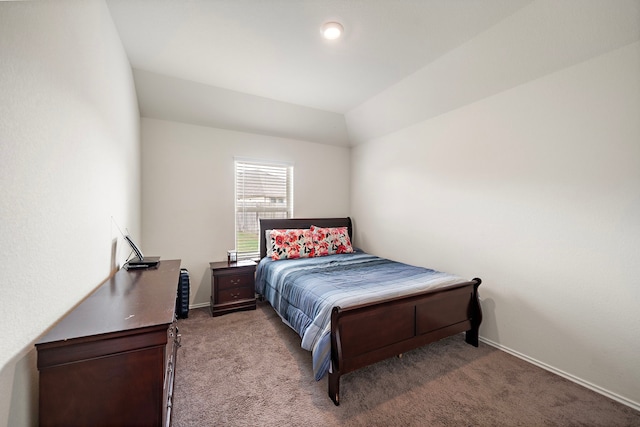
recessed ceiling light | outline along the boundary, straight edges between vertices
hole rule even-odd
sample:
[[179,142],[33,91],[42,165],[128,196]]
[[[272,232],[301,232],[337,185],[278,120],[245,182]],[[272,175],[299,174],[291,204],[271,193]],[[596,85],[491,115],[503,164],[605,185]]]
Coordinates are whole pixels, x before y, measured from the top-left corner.
[[329,40],[334,40],[340,37],[344,29],[340,23],[336,22],[328,22],[322,26],[321,30],[323,37]]

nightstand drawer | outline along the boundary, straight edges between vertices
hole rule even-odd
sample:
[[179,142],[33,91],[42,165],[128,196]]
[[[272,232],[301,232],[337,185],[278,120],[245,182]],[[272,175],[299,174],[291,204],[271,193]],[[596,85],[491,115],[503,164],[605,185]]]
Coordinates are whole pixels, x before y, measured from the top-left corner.
[[218,292],[218,301],[216,301],[217,304],[221,304],[228,303],[241,300],[250,299],[255,299],[255,292],[253,288],[241,287],[242,288],[220,289]]
[[245,274],[241,275],[237,275],[219,276],[217,285],[219,290],[234,288],[245,287],[250,287],[253,291],[254,283],[254,279],[253,274]]

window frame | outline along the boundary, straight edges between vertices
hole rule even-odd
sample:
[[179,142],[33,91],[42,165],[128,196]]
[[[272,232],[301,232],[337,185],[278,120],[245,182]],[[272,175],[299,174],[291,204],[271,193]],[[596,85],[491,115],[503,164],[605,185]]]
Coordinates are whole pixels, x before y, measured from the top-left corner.
[[[234,239],[238,260],[251,259],[259,259],[260,251],[259,219],[264,218],[293,218],[293,204],[294,165],[288,162],[260,160],[235,157],[234,162]],[[271,184],[278,179],[278,174],[284,174],[284,188],[268,187],[264,189],[265,193],[260,195],[264,202],[260,202],[254,196],[255,210],[247,210],[248,203],[245,195],[247,179],[246,171],[253,168],[258,169],[263,168],[263,172],[259,172],[255,175],[268,177],[259,183],[255,182],[255,186],[264,185],[264,181]],[[240,232],[247,232],[252,233],[254,229],[257,237],[257,245],[255,249],[250,251],[242,250],[246,245],[246,240],[239,238]],[[244,167],[243,180],[243,191],[240,187],[240,167]],[[255,222],[247,219],[250,212],[255,212]],[[284,204],[281,208],[276,205],[284,197]],[[274,194],[269,194],[269,190],[276,190]],[[241,196],[245,202],[240,204]],[[269,170],[274,173],[269,176]],[[285,193],[280,193],[283,189]]]

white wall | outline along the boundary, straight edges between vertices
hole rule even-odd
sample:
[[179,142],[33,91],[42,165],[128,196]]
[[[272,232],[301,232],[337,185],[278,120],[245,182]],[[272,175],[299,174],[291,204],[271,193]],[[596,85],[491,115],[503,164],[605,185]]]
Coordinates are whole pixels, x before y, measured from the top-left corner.
[[349,140],[344,115],[302,106],[185,80],[134,68],[133,73],[140,110],[142,117],[173,121],[203,126],[333,145],[348,146]]
[[144,253],[161,255],[163,259],[181,258],[183,267],[189,270],[191,282],[190,304],[196,306],[209,305],[210,281],[209,262],[226,260],[226,250],[235,248],[234,233],[235,222],[234,209],[234,157],[287,162],[294,164],[294,215],[298,217],[347,216],[349,212],[349,170],[350,152],[348,148],[315,143],[160,120],[143,118],[141,122],[142,136],[142,200]]
[[64,1],[51,2],[0,2],[0,183],[0,242],[0,269],[4,272],[0,287],[3,331],[0,351],[0,425],[22,426],[37,424],[37,374],[34,341],[111,274],[126,254],[112,244],[119,234],[112,224],[111,216],[134,232],[140,230],[140,168],[139,117],[130,67],[106,6],[102,1]]
[[484,279],[480,289],[484,314],[481,337],[640,409],[640,315],[636,305],[640,298],[640,251],[640,42],[636,42],[393,132],[352,149],[351,213],[355,219],[356,242],[368,251],[395,259]]
[[348,129],[352,142],[361,143],[447,112],[527,82],[538,77],[572,65],[640,39],[640,1],[636,0],[535,0],[512,15],[455,49],[444,54],[436,60],[363,103],[346,114]]

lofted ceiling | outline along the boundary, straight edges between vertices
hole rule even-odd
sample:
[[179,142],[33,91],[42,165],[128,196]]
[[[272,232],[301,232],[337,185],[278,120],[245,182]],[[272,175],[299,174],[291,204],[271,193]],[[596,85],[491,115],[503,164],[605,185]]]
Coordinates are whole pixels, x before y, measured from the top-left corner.
[[[107,0],[107,4],[133,69],[142,115],[269,134],[345,145],[349,143],[343,115],[391,86],[472,39],[529,4],[531,0],[169,0]],[[301,129],[287,129],[285,122],[293,120],[289,110],[296,109],[309,121],[316,114],[325,128],[334,131],[332,135],[307,134]],[[335,42],[321,39],[320,26],[327,21],[340,21],[345,29],[344,36]],[[220,115],[233,97],[242,108],[255,104],[255,120],[228,112]],[[282,130],[264,129],[259,119],[261,111],[273,114],[268,119],[277,128],[282,123]],[[166,107],[167,99],[177,100],[172,107]],[[225,99],[225,104],[216,104],[216,99]],[[210,113],[201,107],[212,106]]]

